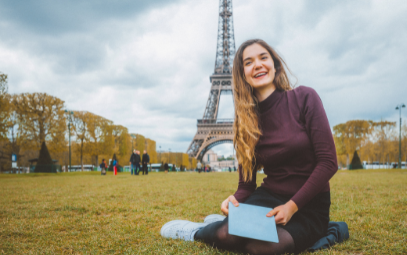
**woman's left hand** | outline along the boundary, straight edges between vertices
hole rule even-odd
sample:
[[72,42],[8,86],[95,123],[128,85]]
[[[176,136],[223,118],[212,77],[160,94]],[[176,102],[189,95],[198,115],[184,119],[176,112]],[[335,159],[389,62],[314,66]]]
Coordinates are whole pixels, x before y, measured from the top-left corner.
[[275,216],[275,220],[276,224],[286,225],[289,221],[294,213],[298,211],[298,208],[296,204],[291,200],[286,203],[286,204],[279,206],[275,208],[266,215],[268,217],[270,217]]

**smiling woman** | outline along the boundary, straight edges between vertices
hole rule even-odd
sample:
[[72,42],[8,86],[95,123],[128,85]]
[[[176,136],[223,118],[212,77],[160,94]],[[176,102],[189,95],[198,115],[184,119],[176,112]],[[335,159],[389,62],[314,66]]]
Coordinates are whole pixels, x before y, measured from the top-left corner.
[[[221,210],[225,215],[229,215],[229,202],[238,207],[241,203],[270,208],[274,208],[264,215],[264,221],[273,216],[277,225],[278,243],[267,242],[229,234],[229,225],[228,218],[211,215],[202,223],[195,223],[184,221],[171,221],[162,227],[161,234],[166,237],[179,238],[186,240],[200,240],[220,248],[254,254],[278,254],[300,252],[310,247],[325,235],[328,228],[330,203],[330,190],[329,181],[337,170],[336,151],[329,123],[319,96],[313,89],[303,86],[293,89],[287,76],[285,61],[264,41],[256,39],[244,42],[237,51],[233,66],[233,82],[235,110],[234,133],[234,145],[239,165],[239,181],[237,191],[221,203]],[[256,183],[257,170],[262,168],[267,176],[258,189]],[[253,231],[260,226],[253,225]]]

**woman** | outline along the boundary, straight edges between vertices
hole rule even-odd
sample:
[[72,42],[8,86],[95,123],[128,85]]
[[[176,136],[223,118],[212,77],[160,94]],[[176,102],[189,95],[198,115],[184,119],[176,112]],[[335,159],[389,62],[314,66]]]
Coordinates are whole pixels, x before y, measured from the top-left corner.
[[[228,214],[228,203],[232,202],[237,207],[240,201],[247,204],[275,208],[265,216],[275,216],[279,243],[274,243],[245,238],[228,234],[228,223],[227,219],[209,224],[205,223],[193,223],[185,221],[172,221],[163,226],[161,233],[164,237],[180,238],[186,240],[200,240],[220,248],[255,254],[279,254],[303,251],[325,235],[329,220],[330,195],[329,180],[337,171],[336,151],[330,127],[320,98],[313,89],[302,86],[292,90],[285,69],[285,62],[268,44],[261,40],[250,40],[243,43],[238,50],[234,59],[233,74],[235,113],[234,130],[234,144],[239,162],[239,184],[236,193],[228,197],[221,205],[222,213]],[[256,190],[256,171],[263,167],[267,176]]]

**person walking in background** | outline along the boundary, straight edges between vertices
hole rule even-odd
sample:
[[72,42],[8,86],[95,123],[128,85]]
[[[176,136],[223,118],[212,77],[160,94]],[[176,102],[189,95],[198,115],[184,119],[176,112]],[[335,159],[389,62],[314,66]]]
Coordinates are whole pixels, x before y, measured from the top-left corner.
[[230,166],[229,166],[228,170],[229,170],[230,173],[231,171],[232,170]]
[[234,172],[236,172],[236,166],[234,166]]
[[135,170],[136,166],[135,162],[135,158],[137,155],[136,150],[134,149],[132,154],[130,158],[131,170],[131,174],[132,176],[134,172],[135,175]]
[[117,175],[117,160],[116,159],[112,161],[114,162],[112,163],[113,167],[114,175]]
[[169,166],[168,163],[165,163],[164,165],[164,169],[165,173],[168,173]]
[[136,156],[135,160],[136,158],[136,164],[135,162],[136,166],[136,174],[139,175],[139,173],[141,166],[140,167],[141,160],[140,151],[137,150],[136,152]]
[[102,163],[100,165],[101,171],[101,175],[106,175],[106,168],[107,168],[106,164],[105,159],[102,159]]
[[150,161],[149,155],[147,154],[146,150],[143,151],[142,162],[142,166],[143,176],[144,174],[148,175],[148,165]]
[[197,165],[198,173],[202,173],[201,172],[202,165],[200,161],[198,161]]

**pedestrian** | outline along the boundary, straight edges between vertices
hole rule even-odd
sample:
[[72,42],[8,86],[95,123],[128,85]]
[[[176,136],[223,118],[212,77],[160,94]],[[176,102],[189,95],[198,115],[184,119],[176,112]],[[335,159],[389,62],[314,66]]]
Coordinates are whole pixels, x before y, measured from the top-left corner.
[[117,161],[115,158],[112,163],[113,165],[113,169],[115,177],[117,174]]
[[[293,89],[287,74],[285,61],[265,41],[256,39],[244,42],[237,51],[234,59],[232,72],[235,110],[234,133],[234,144],[239,165],[239,180],[236,192],[221,203],[221,210],[227,216],[229,212],[229,201],[234,207],[241,203],[272,208],[265,216],[274,218],[277,228],[279,243],[267,242],[228,234],[228,219],[220,215],[220,220],[212,223],[196,223],[185,221],[173,221],[163,226],[160,233],[165,237],[178,238],[189,241],[200,240],[214,246],[247,254],[269,254],[300,253],[325,236],[328,229],[330,203],[331,205],[329,180],[338,171],[335,145],[328,120],[320,98],[313,88],[302,86]],[[266,175],[261,186],[256,189],[256,172],[263,167]]]
[[202,165],[200,161],[198,161],[197,165],[198,173],[202,173],[201,172]]
[[234,172],[236,172],[236,166],[234,166]]
[[232,170],[230,166],[229,166],[228,170],[229,170],[230,173],[231,171]]
[[150,161],[150,158],[146,151],[146,150],[143,151],[142,162],[142,166],[143,176],[144,174],[148,175],[148,165]]
[[133,175],[133,173],[136,174],[136,158],[137,156],[136,149],[134,149],[132,154],[130,158],[131,171],[131,175]]
[[167,173],[168,173],[169,166],[168,163],[165,163],[164,166],[164,172]]
[[140,151],[138,150],[135,152],[137,153],[136,162],[136,170],[138,176],[139,174],[140,169],[141,171],[141,160]]
[[106,168],[107,168],[106,164],[105,159],[102,159],[102,163],[100,165],[101,171],[101,175],[106,175]]

